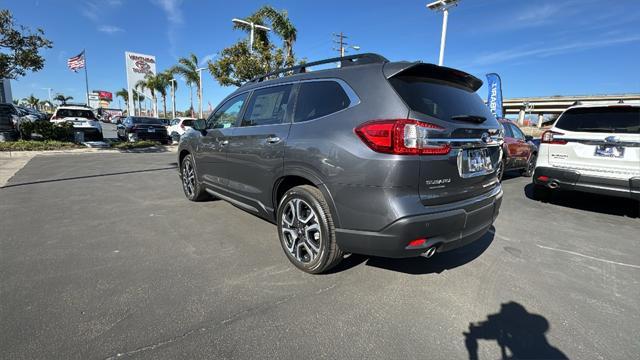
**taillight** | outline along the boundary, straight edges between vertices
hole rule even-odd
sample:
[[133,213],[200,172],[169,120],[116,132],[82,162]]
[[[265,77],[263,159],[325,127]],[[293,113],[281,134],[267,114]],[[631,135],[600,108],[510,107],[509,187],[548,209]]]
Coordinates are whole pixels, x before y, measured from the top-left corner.
[[377,152],[404,155],[445,155],[449,153],[450,149],[450,144],[429,144],[428,140],[430,131],[440,132],[445,129],[440,126],[411,119],[398,119],[394,120],[376,120],[367,122],[362,124],[355,129],[356,134],[361,138],[363,142],[373,150]]
[[557,139],[556,140],[555,135],[564,135],[563,133],[547,130],[542,135],[541,139],[541,143],[552,144],[558,144],[562,145],[567,143],[567,141],[562,139]]

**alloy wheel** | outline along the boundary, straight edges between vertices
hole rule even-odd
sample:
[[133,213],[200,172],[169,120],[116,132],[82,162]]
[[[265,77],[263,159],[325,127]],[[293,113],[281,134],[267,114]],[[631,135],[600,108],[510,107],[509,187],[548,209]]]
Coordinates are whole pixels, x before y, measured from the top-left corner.
[[192,164],[190,160],[185,160],[184,162],[182,176],[182,180],[183,188],[188,197],[191,198],[195,195],[195,171]]
[[307,264],[315,260],[320,253],[321,249],[322,234],[318,216],[313,208],[304,200],[297,198],[293,198],[287,202],[281,217],[282,240],[285,247],[289,253],[294,259],[303,264]]

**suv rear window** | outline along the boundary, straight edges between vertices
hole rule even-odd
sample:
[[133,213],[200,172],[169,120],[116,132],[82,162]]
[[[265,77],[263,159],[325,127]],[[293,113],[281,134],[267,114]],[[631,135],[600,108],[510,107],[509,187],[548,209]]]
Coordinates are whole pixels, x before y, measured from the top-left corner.
[[456,86],[446,82],[421,77],[400,75],[390,78],[389,81],[396,91],[412,110],[443,120],[449,120],[455,116],[468,115],[485,117],[487,120],[493,116],[488,108],[476,93],[463,87]]
[[76,118],[80,118],[95,119],[95,117],[93,112],[89,110],[73,109],[59,109],[56,114],[57,117],[61,117],[64,118],[69,117]]
[[160,125],[164,125],[164,123],[161,119],[157,118],[141,117],[132,117],[132,120],[134,124],[143,124]]
[[617,107],[585,108],[578,108],[570,109],[563,113],[557,121],[555,127],[563,130],[581,132],[614,133],[627,133],[640,134],[640,108],[628,106],[621,106]]
[[334,81],[312,81],[301,83],[295,111],[294,122],[300,122],[307,121],[331,114],[346,108],[350,105],[350,99],[340,85]]
[[182,123],[183,127],[184,126],[192,127],[193,125],[194,120],[184,120]]

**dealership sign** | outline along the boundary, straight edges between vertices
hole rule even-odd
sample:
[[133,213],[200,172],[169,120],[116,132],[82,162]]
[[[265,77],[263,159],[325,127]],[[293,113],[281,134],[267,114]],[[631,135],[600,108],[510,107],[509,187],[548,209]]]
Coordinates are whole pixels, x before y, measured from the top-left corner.
[[[129,52],[125,52],[125,58],[127,78],[128,95],[129,99],[133,99],[133,95],[135,84],[144,79],[147,74],[156,75],[156,61],[155,56],[140,54]],[[129,114],[135,114],[135,104],[133,101],[129,101]],[[151,93],[147,88],[143,91],[136,89],[138,92],[142,92],[146,98],[151,98]]]
[[498,74],[494,73],[486,74],[488,82],[488,92],[487,104],[491,111],[493,115],[499,118],[503,118],[502,92],[501,85],[501,80]]

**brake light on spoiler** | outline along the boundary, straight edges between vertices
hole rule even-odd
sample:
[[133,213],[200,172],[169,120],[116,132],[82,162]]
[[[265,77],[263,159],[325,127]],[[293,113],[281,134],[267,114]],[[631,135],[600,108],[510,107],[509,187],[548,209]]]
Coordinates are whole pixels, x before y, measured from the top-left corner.
[[451,149],[450,144],[429,144],[427,140],[430,132],[440,132],[445,129],[440,126],[411,119],[393,119],[391,120],[376,120],[365,122],[356,128],[355,132],[368,147],[377,152],[402,155],[445,155],[449,153]]

